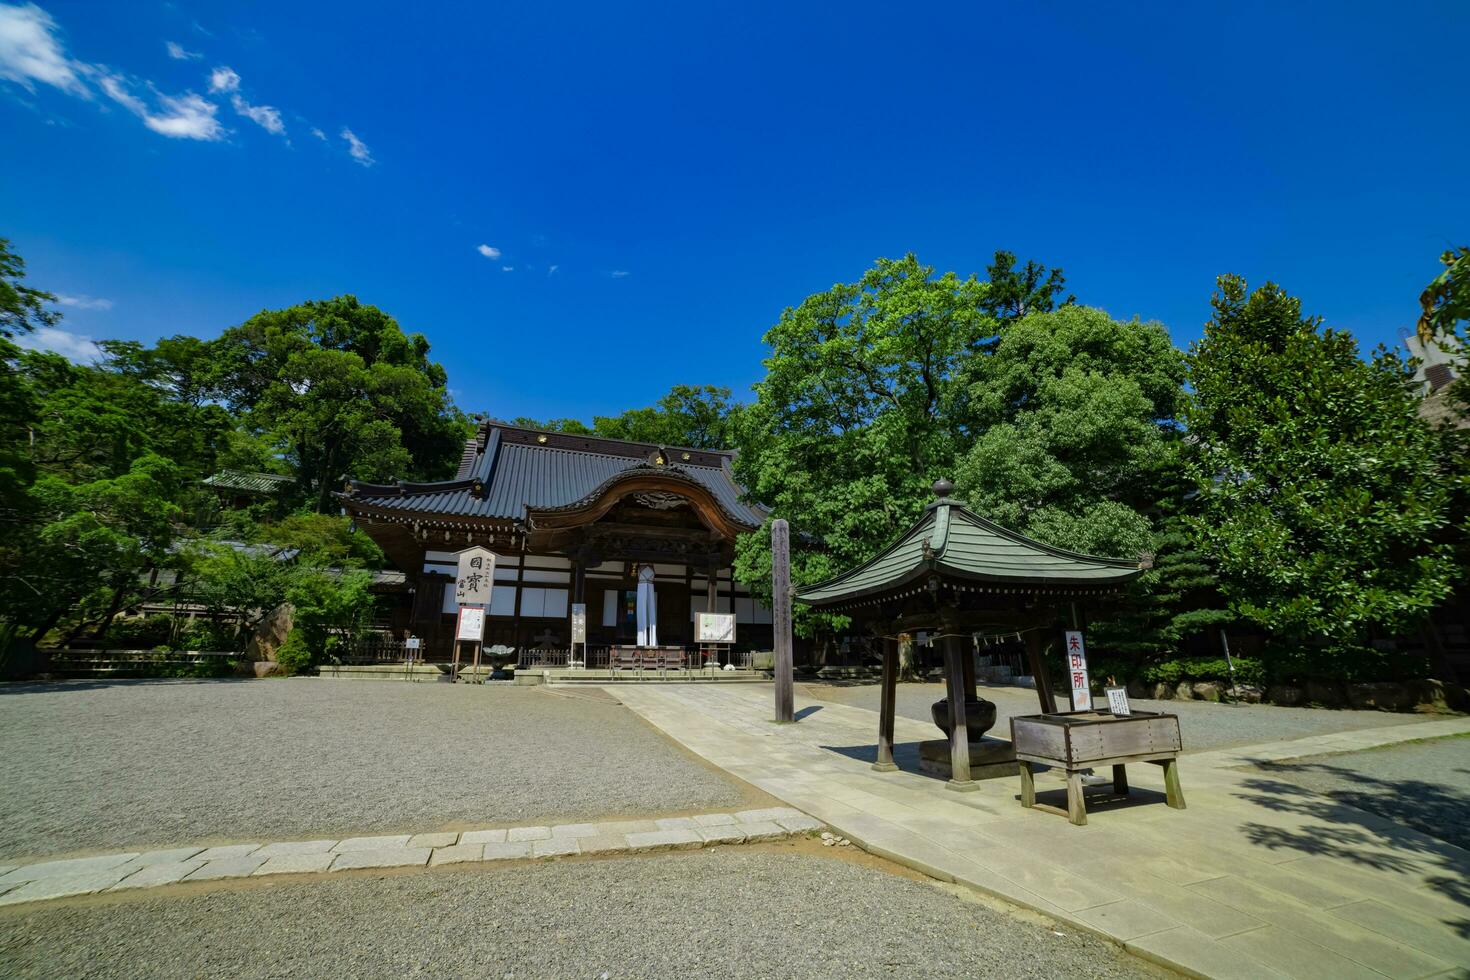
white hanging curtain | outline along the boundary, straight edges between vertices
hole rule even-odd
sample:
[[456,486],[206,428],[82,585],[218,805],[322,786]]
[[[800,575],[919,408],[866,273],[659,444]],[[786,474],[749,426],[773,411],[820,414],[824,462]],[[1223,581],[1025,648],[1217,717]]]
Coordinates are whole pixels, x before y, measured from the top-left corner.
[[636,604],[637,645],[646,647],[657,646],[657,627],[656,596],[654,588],[654,570],[650,565],[645,565],[639,568]]

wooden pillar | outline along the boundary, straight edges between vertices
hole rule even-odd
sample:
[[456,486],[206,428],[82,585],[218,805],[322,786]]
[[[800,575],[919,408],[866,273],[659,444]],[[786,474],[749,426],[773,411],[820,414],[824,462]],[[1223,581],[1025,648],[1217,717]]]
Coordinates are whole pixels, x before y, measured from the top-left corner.
[[719,565],[711,563],[708,569],[707,580],[707,595],[706,612],[713,613],[717,612],[718,586]]
[[897,639],[885,638],[883,642],[883,668],[880,698],[879,728],[876,760],[872,767],[876,771],[894,771],[898,769],[892,756],[898,663]]
[[966,637],[955,638],[960,646],[963,669],[963,684],[967,700],[978,700],[978,692],[973,641]]
[[970,759],[965,706],[966,702],[960,638],[955,636],[946,636],[944,640],[945,667],[951,726],[951,778],[946,785],[948,789],[956,791],[974,791],[980,787],[970,777]]
[[1031,669],[1042,713],[1051,713],[1056,710],[1043,658],[1045,635],[1042,630],[1034,629],[1025,633],[1028,659],[1028,663]]
[[791,591],[789,559],[789,526],[785,519],[777,519],[772,523],[774,664],[775,674],[775,721],[780,722],[794,722],[794,710]]

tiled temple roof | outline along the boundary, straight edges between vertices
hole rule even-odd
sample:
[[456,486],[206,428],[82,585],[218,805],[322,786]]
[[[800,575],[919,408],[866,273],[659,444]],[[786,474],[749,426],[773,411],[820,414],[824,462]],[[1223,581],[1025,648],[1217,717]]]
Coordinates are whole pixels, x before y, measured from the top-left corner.
[[349,508],[356,505],[427,515],[517,521],[525,517],[527,511],[569,507],[604,489],[614,478],[631,470],[653,470],[655,457],[665,461],[657,467],[673,476],[688,478],[705,487],[736,524],[753,528],[762,524],[764,511],[742,501],[743,492],[729,472],[734,453],[660,446],[653,444],[547,432],[486,422],[466,445],[456,479],[430,483],[369,484],[352,480],[345,495]]

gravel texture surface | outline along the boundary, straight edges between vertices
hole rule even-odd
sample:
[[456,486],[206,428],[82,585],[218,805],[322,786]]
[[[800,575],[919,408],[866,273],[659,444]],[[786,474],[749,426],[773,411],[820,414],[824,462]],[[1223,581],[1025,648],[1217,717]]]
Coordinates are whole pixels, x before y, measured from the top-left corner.
[[735,808],[751,799],[751,790],[692,757],[620,705],[529,688],[299,679],[259,681],[91,682],[0,687],[0,857],[217,841],[275,840],[411,832],[491,824],[527,824]]
[[1311,757],[1255,767],[1267,777],[1250,782],[1246,791],[1277,801],[1277,808],[1336,818],[1338,823],[1350,823],[1338,804],[1367,811],[1405,824],[1425,834],[1470,850],[1470,755],[1470,737],[1452,737],[1349,753]]
[[933,886],[842,861],[792,853],[721,848],[679,855],[606,861],[580,861],[287,883],[266,889],[228,889],[203,894],[139,896],[106,904],[53,905],[0,914],[0,973],[24,977],[392,977],[640,978],[805,977],[994,977],[1017,978],[1158,976],[1158,971],[1099,940],[964,901]]
[[[1300,738],[1334,732],[1431,721],[1438,716],[1372,711],[1319,709],[1239,704],[1221,704],[1199,701],[1163,701],[1130,699],[1130,704],[1141,710],[1172,712],[1179,715],[1183,745],[1186,752]],[[1009,739],[1009,717],[1037,713],[1039,705],[1035,691],[1021,688],[980,685],[980,696],[997,704],[997,721],[992,733]],[[931,722],[930,705],[945,696],[942,683],[898,684],[895,709],[899,716]],[[808,683],[802,685],[809,696],[877,711],[879,707],[879,684],[844,685]],[[1064,695],[1057,700],[1059,710],[1068,710],[1068,701]],[[936,727],[934,738],[943,737]]]

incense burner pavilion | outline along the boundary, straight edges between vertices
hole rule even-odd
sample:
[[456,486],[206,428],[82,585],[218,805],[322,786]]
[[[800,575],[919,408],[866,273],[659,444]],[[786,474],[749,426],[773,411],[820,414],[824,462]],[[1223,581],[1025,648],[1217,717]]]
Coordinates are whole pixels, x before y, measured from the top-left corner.
[[455,597],[456,552],[477,544],[496,553],[495,584],[486,617],[484,645],[515,648],[523,662],[555,662],[569,648],[572,603],[587,604],[587,666],[604,666],[612,646],[693,646],[695,614],[706,611],[735,613],[738,647],[768,649],[772,641],[771,615],[731,574],[736,535],[760,527],[766,513],[744,502],[731,473],[732,453],[554,433],[486,421],[466,444],[456,477],[443,482],[379,484],[351,481],[340,496],[344,509],[408,577],[408,596],[392,616],[394,631],[421,638],[425,660],[450,660],[457,609]]

